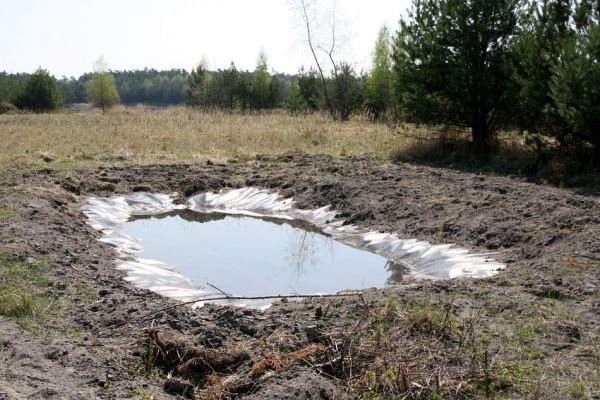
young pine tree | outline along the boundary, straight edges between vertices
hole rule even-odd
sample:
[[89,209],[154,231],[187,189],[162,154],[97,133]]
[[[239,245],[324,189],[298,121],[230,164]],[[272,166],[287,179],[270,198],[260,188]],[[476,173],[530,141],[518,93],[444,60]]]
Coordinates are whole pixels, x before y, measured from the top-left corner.
[[188,88],[186,96],[188,104],[192,106],[206,106],[208,88],[209,74],[206,60],[202,59],[190,74],[188,78]]
[[264,52],[262,50],[259,54],[257,65],[252,75],[251,86],[251,95],[252,107],[256,109],[262,109],[270,107],[272,102],[271,89],[271,84],[272,78],[268,71],[267,58]]
[[304,112],[309,108],[302,94],[299,84],[296,81],[292,86],[289,94],[287,98],[285,103],[285,107],[291,115],[297,115]]

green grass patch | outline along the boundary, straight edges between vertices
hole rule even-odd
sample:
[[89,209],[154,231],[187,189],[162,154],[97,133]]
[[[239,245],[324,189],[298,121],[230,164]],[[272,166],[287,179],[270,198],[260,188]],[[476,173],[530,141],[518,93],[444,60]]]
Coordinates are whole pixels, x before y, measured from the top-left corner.
[[39,334],[49,333],[45,323],[49,316],[58,314],[59,308],[56,295],[49,289],[48,280],[43,274],[47,263],[43,260],[36,260],[30,263],[24,263],[7,256],[0,256],[0,294],[0,316],[16,320],[25,328]]
[[98,296],[97,291],[83,284],[80,284],[74,287],[74,296],[77,300],[91,302],[98,300]]
[[521,344],[528,344],[532,342],[538,338],[545,336],[547,332],[547,328],[542,318],[540,317],[534,317],[536,318],[528,319],[530,320],[516,329],[516,335],[518,339]]
[[586,400],[590,399],[587,388],[586,387],[583,382],[578,381],[571,384],[569,388],[569,394],[574,398],[578,400]]
[[446,305],[446,309],[427,302],[428,303],[417,303],[412,305],[407,311],[407,323],[413,332],[423,334],[435,336],[436,335],[448,336],[456,331],[457,327],[452,315],[452,307],[450,304]]
[[18,214],[15,212],[6,208],[0,207],[0,219],[12,218],[17,216]]

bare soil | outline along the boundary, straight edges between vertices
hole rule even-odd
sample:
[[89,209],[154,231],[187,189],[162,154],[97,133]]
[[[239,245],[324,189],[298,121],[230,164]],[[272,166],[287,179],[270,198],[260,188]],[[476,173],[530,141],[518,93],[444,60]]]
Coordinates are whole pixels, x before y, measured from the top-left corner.
[[[27,330],[18,320],[0,317],[0,399],[243,398],[261,399],[414,398],[600,398],[600,200],[595,189],[564,189],[531,183],[519,178],[487,176],[445,169],[388,162],[366,157],[335,160],[328,156],[259,157],[245,164],[111,167],[66,172],[49,169],[32,172],[5,171],[0,182],[0,207],[9,211],[0,220],[0,254],[24,265],[44,259],[49,291],[55,295],[61,312],[48,316],[43,332]],[[408,282],[404,286],[366,290],[363,297],[279,302],[264,312],[211,305],[197,309],[176,306],[176,302],[131,286],[115,268],[112,248],[97,241],[100,234],[89,227],[79,209],[87,195],[109,196],[136,191],[179,192],[182,201],[194,193],[247,186],[265,187],[294,198],[301,209],[332,205],[349,223],[435,243],[454,243],[477,252],[491,252],[508,267],[493,278],[477,280],[461,279],[430,282]]]

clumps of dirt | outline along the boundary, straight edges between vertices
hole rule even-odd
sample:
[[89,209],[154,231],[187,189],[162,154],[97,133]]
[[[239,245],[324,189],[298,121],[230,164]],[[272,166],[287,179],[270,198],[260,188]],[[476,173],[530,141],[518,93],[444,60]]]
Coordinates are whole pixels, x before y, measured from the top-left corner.
[[[176,334],[167,335],[153,324],[144,331],[146,339],[145,348],[146,371],[150,371],[156,368],[169,374],[163,385],[166,392],[188,398],[229,398],[233,396],[254,391],[275,375],[279,376],[299,362],[314,362],[327,350],[323,344],[308,343],[294,351],[286,353],[274,350],[268,346],[273,341],[268,338],[263,341],[249,341],[215,349],[198,346],[191,342],[189,337]],[[259,355],[252,356],[246,348],[253,348],[253,353]]]
[[196,382],[203,382],[208,374],[212,372],[219,372],[226,369],[230,369],[246,360],[250,357],[248,353],[242,350],[236,351],[225,351],[199,347],[195,346],[184,338],[170,337],[166,335],[161,335],[158,329],[152,326],[144,330],[149,338],[149,350],[148,359],[153,363],[169,370],[175,370],[178,375],[186,377]]
[[[168,377],[164,383],[164,389],[169,393],[190,398],[255,398],[279,398],[293,380],[300,377],[305,380],[315,379],[314,393],[306,383],[295,388],[304,392],[296,398],[338,398],[344,396],[351,398],[393,398],[428,399],[437,396],[452,398],[472,398],[484,393],[495,393],[507,383],[498,379],[501,372],[490,360],[506,356],[502,349],[493,347],[480,336],[484,331],[479,313],[472,310],[461,316],[465,305],[455,305],[453,301],[439,304],[421,300],[415,301],[409,298],[389,297],[383,300],[371,293],[363,303],[335,303],[334,308],[341,311],[323,312],[313,318],[316,324],[305,326],[300,330],[278,329],[269,334],[235,340],[230,339],[217,348],[208,348],[195,344],[200,338],[173,333],[166,333],[153,325],[145,329],[147,369],[160,368]],[[298,319],[312,310],[293,305],[290,311],[287,305],[281,305],[282,309],[275,312],[280,316],[293,311]]]
[[179,395],[189,398],[199,398],[200,393],[209,391],[213,395],[217,394],[216,386],[220,386],[222,391],[230,390],[234,387],[229,384],[225,385],[222,381],[215,378],[223,373],[232,374],[246,361],[250,359],[250,355],[245,350],[233,348],[216,350],[197,346],[190,342],[188,338],[181,336],[169,336],[160,332],[153,324],[144,331],[148,338],[146,355],[147,369],[158,368],[169,373],[170,378],[165,381],[164,388],[168,393]]
[[263,356],[261,359],[254,363],[249,374],[254,378],[262,376],[269,371],[280,373],[294,363],[299,361],[308,359],[324,353],[326,349],[323,344],[311,344],[291,353],[283,355],[281,355],[276,352],[270,352]]

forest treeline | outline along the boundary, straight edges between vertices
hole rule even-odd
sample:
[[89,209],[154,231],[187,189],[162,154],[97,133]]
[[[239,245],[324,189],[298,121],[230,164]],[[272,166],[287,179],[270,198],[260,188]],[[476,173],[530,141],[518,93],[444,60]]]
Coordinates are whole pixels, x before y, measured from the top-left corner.
[[[176,69],[161,71],[153,69],[145,69],[141,70],[110,71],[114,78],[116,87],[121,103],[130,105],[139,104],[144,104],[161,106],[178,105],[195,102],[189,96],[189,87],[190,72],[183,69]],[[94,73],[90,72],[84,74],[77,78],[73,77],[52,78],[60,91],[62,98],[60,105],[65,105],[89,102],[86,92],[86,85],[92,80]],[[32,74],[23,73],[15,74],[0,72],[0,101],[21,105],[21,98],[28,78],[43,71],[37,71]],[[280,98],[284,99],[291,87],[291,83],[297,77],[284,74],[273,74],[281,82],[280,93]],[[206,72],[219,81],[222,75],[226,75],[227,71],[218,70]],[[248,79],[252,76],[252,72],[238,71],[239,76]],[[218,91],[214,84],[210,91]],[[26,104],[22,104],[24,109]]]
[[[174,70],[111,71],[122,103],[181,104],[204,108],[255,109],[285,108],[294,114],[321,110],[340,120],[346,120],[356,111],[367,113],[374,119],[393,123],[406,122],[436,126],[449,126],[469,130],[473,147],[484,154],[491,148],[499,132],[503,130],[517,131],[531,140],[591,154],[594,164],[600,165],[600,0],[413,0],[412,6],[394,34],[382,27],[374,47],[371,69],[365,72],[357,72],[352,64],[334,59],[330,51],[331,68],[324,72],[315,53],[315,68],[301,69],[295,77],[276,73],[269,70],[266,56],[261,53],[254,71],[239,71],[233,63],[225,70],[209,71],[205,62],[199,63],[192,71]],[[58,104],[90,100],[86,88],[94,74],[56,80],[41,68],[34,75],[0,73],[0,100],[21,108],[42,110],[46,104],[36,100],[36,94],[48,96]],[[54,89],[41,90],[51,80]]]

